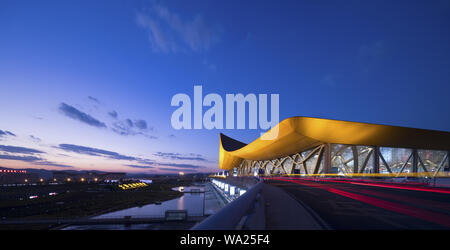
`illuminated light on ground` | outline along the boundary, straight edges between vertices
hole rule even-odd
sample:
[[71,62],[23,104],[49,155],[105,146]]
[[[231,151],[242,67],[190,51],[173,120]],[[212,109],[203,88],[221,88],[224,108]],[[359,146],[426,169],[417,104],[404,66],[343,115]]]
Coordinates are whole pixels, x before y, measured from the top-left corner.
[[[399,184],[381,183],[365,181],[358,182],[350,180],[343,180],[325,179],[327,178],[321,179],[313,179],[313,180],[305,178],[279,177],[273,177],[269,178],[265,177],[265,179],[286,180],[302,180],[300,179],[311,181],[326,182],[343,183],[357,185],[367,186],[380,187],[398,189],[415,191],[419,191],[439,193],[450,194],[450,190],[444,188],[426,187],[421,183],[411,183]],[[420,187],[417,185],[422,185]]]
[[230,195],[235,195],[235,187],[234,186],[230,186],[230,190],[229,188],[230,192],[229,191]]
[[226,179],[226,176],[218,175],[210,175],[207,177],[213,178],[211,177],[218,178]]
[[298,176],[307,177],[340,177],[344,176],[352,178],[357,177],[413,177],[417,178],[434,177],[450,177],[450,172],[440,172],[436,173],[432,172],[423,172],[413,173],[407,172],[404,172],[400,173],[345,173],[329,174],[331,173],[325,174],[324,173],[318,174],[288,174],[283,176],[290,176],[294,177]]
[[[356,200],[366,203],[370,205],[417,218],[430,222],[445,226],[450,227],[450,216],[429,211],[419,208],[401,204],[383,200],[365,195],[357,194],[349,192],[334,188],[330,188],[329,185],[322,184],[318,184],[311,180],[306,181],[298,179],[288,178],[273,177],[264,179],[271,179],[295,183],[301,185],[317,188],[339,195]],[[363,185],[369,183],[357,183]],[[424,191],[422,190],[410,189],[417,191]],[[355,184],[356,183],[346,182],[345,183]],[[416,188],[415,186],[410,188]]]
[[133,189],[143,187],[149,186],[145,183],[131,183],[127,184],[121,184],[117,186],[123,190]]
[[439,193],[450,194],[450,190],[446,190],[437,188],[417,187],[411,186],[406,186],[391,184],[387,184],[369,183],[349,182],[351,184],[368,186],[381,187],[390,188],[407,190],[418,191],[432,192]]
[[428,205],[430,205],[443,208],[447,210],[448,208],[448,203],[444,202],[437,201],[431,200],[425,200],[408,196],[400,196],[392,194],[389,192],[380,192],[369,189],[358,189],[357,192],[371,196],[375,196],[396,201],[404,202],[413,204],[416,203],[420,204],[425,202]]
[[450,216],[449,216],[428,211],[418,208],[400,204],[387,201],[367,196],[363,195],[356,194],[332,188],[328,188],[327,191],[359,201],[378,207],[388,210],[407,215],[445,226],[450,227]]

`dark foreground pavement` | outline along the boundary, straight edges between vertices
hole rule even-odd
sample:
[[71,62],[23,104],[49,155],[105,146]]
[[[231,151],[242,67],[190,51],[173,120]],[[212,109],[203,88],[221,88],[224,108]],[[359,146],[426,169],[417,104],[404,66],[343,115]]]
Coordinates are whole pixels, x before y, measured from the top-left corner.
[[[450,192],[437,192],[405,187],[399,188],[373,184],[329,180],[317,181],[299,178],[295,179],[279,179],[265,179],[266,188],[262,190],[266,201],[266,211],[267,229],[348,229],[367,230],[378,229],[382,230],[429,229],[450,230]],[[292,201],[296,201],[296,206]]]

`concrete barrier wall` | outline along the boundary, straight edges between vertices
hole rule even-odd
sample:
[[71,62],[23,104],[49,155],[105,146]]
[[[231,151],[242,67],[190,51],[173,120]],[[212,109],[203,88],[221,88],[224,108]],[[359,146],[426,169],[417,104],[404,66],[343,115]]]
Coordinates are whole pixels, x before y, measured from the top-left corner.
[[[248,217],[253,216],[253,213],[255,213],[257,207],[255,204],[257,200],[257,196],[260,192],[262,184],[263,184],[261,180],[252,186],[241,196],[228,204],[216,213],[207,218],[203,221],[192,228],[192,230],[230,230],[241,229],[238,228],[244,217]],[[258,216],[261,218],[261,209]],[[243,227],[249,223],[245,222]]]

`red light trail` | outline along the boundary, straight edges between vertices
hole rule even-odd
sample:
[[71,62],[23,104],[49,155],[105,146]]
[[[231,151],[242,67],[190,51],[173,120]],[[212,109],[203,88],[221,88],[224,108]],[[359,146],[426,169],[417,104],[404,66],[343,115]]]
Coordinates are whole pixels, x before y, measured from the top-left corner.
[[[337,187],[318,182],[329,182],[350,184],[357,185],[398,189],[416,191],[434,192],[437,193],[450,194],[450,190],[423,187],[409,186],[398,184],[373,183],[338,180],[323,179],[319,180],[306,180],[302,178],[269,177],[263,179],[270,179],[295,183],[297,184],[320,189],[342,196],[362,202],[376,207],[413,217],[448,227],[450,227],[450,216],[446,214],[429,211],[424,209],[389,201],[384,200],[366,195],[358,194],[342,190]],[[387,198],[412,202],[412,201],[417,202],[421,200],[408,198],[407,196],[403,200],[401,196],[397,196],[390,194],[386,194],[370,190],[361,190],[361,192],[366,193],[370,195],[379,196]],[[434,202],[434,205],[438,204],[441,207],[446,204]],[[359,192],[359,189],[354,191]]]

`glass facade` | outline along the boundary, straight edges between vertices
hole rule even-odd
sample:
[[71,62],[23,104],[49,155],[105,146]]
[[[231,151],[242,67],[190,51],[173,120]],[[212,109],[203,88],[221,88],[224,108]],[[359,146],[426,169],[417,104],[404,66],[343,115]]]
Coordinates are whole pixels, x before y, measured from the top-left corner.
[[283,170],[285,170],[287,174],[290,174],[292,171],[293,166],[294,168],[293,164],[293,160],[292,162],[291,158],[287,157],[287,158],[283,163]]
[[[354,173],[374,173],[374,148],[367,146],[348,145],[338,144],[331,144],[331,168],[336,170],[332,171],[342,175],[346,175]],[[384,167],[380,167],[380,172],[384,171]]]
[[448,160],[444,162],[444,159],[447,153],[446,151],[428,150],[418,150],[418,154],[420,158],[419,166],[418,171],[425,171],[422,166],[422,164],[423,164],[427,172],[436,172],[438,169],[440,164],[442,164],[440,170],[438,171],[443,171],[444,167],[448,167]]
[[[428,172],[432,174],[447,169],[448,161],[446,157],[448,151],[429,150],[387,147],[378,147],[359,145],[330,144],[330,170],[326,173],[337,174],[343,176],[349,176],[353,174],[376,173],[385,174],[414,173],[414,163],[416,163],[416,172]],[[251,174],[273,175],[294,174],[306,175],[315,174],[324,174],[326,147],[322,145],[312,149],[285,157],[266,161],[260,161],[244,160],[241,165],[246,175]],[[322,157],[319,159],[319,155],[322,150]],[[320,159],[319,165],[316,163]]]
[[[302,163],[304,164],[298,164],[298,166],[296,167],[300,168],[300,174],[310,174],[312,173],[309,167],[310,164],[311,166],[311,162],[310,161],[308,165],[308,161],[304,162]],[[311,150],[305,151],[301,153],[300,152],[301,158],[299,157],[297,158],[297,162],[300,162],[308,156],[312,151],[312,148]]]
[[[412,166],[413,162],[412,149],[398,148],[397,148],[380,147],[381,156],[383,157],[386,162],[393,173],[398,173],[400,172],[405,173],[409,173],[413,172]],[[379,164],[385,166],[385,164],[382,159]]]
[[331,164],[332,168],[334,168],[336,173],[343,175],[350,173],[352,173],[354,164],[353,161],[353,155],[351,147],[348,145],[331,144]]

